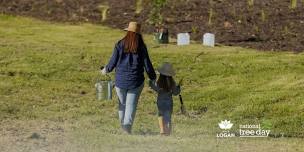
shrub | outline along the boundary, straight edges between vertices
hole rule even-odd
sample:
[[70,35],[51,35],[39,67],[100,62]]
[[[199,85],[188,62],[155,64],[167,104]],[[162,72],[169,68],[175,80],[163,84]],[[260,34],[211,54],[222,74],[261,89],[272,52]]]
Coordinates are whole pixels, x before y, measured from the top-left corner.
[[214,12],[212,8],[211,7],[209,11],[209,15],[208,24],[211,25],[212,24],[212,20],[214,13]]
[[135,10],[136,14],[140,14],[143,9],[143,0],[136,0],[136,12]]
[[161,11],[164,6],[166,6],[167,2],[167,0],[152,0],[152,9],[149,17],[150,23],[151,24],[156,25],[154,26],[161,25],[163,21],[163,17]]
[[264,10],[261,10],[261,18],[262,22],[265,22],[266,20],[266,14]]
[[290,7],[291,9],[295,9],[297,6],[297,0],[291,0],[291,4]]
[[101,20],[102,22],[106,20],[107,18],[107,13],[109,9],[109,5],[107,4],[103,4],[105,5],[99,5],[98,7],[101,13],[101,18],[102,16]]
[[254,4],[254,0],[248,0],[247,3],[248,1],[248,6],[252,7]]

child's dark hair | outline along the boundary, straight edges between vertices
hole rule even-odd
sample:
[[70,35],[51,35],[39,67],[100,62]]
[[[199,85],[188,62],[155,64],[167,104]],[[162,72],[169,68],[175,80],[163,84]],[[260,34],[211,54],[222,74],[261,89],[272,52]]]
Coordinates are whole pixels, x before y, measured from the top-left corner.
[[169,76],[167,76],[160,74],[159,79],[157,81],[157,86],[167,92],[169,92],[173,91],[173,90],[176,85],[174,81],[173,77]]

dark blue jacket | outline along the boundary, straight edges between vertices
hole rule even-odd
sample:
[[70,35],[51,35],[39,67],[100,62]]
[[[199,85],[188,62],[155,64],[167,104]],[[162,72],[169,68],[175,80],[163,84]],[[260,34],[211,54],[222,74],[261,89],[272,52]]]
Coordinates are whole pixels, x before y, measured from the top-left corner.
[[124,50],[124,46],[122,41],[119,41],[115,46],[112,56],[107,66],[106,67],[106,71],[111,72],[115,67],[116,74],[115,79],[115,84],[118,88],[125,89],[133,89],[139,87],[144,81],[144,71],[146,71],[150,79],[155,81],[156,77],[155,71],[152,65],[145,45],[139,46],[138,51],[138,53],[125,53]]

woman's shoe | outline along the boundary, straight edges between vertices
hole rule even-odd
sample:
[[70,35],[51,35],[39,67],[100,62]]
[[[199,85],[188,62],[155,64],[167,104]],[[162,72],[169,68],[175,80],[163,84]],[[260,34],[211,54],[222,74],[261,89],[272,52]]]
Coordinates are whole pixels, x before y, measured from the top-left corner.
[[131,127],[133,126],[129,125],[123,125],[121,126],[123,131],[128,134],[131,134]]

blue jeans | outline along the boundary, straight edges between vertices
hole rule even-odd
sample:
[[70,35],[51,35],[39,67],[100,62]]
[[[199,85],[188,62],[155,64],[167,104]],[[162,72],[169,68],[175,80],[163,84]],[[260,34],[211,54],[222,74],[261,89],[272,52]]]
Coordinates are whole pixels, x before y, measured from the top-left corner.
[[116,91],[119,101],[119,110],[118,115],[119,113],[119,118],[121,125],[128,125],[132,126],[135,117],[138,101],[138,100],[144,86],[144,82],[142,85],[134,89],[123,89],[116,87],[115,86]]

